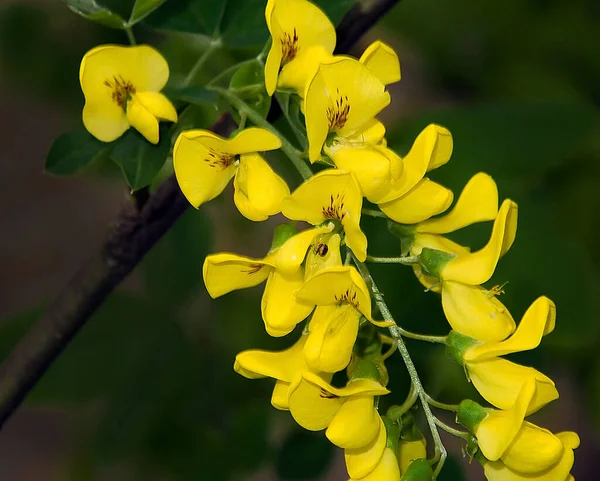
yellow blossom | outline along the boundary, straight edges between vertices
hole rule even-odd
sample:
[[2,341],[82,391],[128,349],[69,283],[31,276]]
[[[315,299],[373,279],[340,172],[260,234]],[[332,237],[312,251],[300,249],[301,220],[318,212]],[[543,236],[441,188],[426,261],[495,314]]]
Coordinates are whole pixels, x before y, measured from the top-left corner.
[[384,85],[386,85],[400,81],[401,77],[400,65],[398,57],[394,50],[382,41],[376,40],[366,48],[359,60],[359,62],[368,67]]
[[380,460],[373,471],[372,471],[363,477],[351,477],[348,481],[400,481],[400,469],[398,465],[398,461],[394,452],[391,448],[386,447]]
[[332,54],[335,47],[336,39],[335,28],[325,14],[314,4],[305,0],[269,0],[265,12],[266,22],[272,38],[272,44],[265,65],[265,83],[268,94],[273,95],[278,84],[283,87],[295,87],[303,91],[302,87],[314,73],[318,67],[320,60],[326,58]]
[[282,178],[278,176],[257,152],[277,149],[282,146],[280,139],[268,130],[257,128],[249,128],[239,132],[234,138],[226,139],[206,130],[192,130],[182,132],[176,141],[173,152],[173,161],[176,177],[183,193],[191,204],[196,208],[219,195],[234,176],[234,201],[242,215],[253,221],[261,221],[280,212],[282,199],[289,194],[289,190]]
[[427,457],[426,440],[423,436],[419,438],[411,440],[406,440],[400,439],[397,453],[398,461],[401,473],[405,473],[412,462],[417,459],[423,459]]
[[339,223],[344,231],[346,244],[350,247],[359,260],[364,261],[366,258],[367,240],[360,228],[360,220],[362,205],[362,194],[354,174],[341,172],[335,169],[327,169],[315,175],[303,183],[288,197],[283,199],[281,210],[284,216],[292,220],[302,220],[314,225],[320,225],[330,220]]
[[375,470],[379,463],[386,448],[387,440],[387,432],[383,421],[380,417],[380,426],[378,434],[372,442],[360,448],[354,449],[345,449],[344,453],[346,468],[351,479],[363,478]]
[[167,62],[158,51],[148,45],[134,46],[103,45],[94,48],[86,53],[81,62],[79,78],[85,101],[82,119],[87,130],[95,137],[104,142],[111,142],[118,138],[132,126],[142,134],[149,142],[156,144],[159,140],[159,120],[177,121],[177,113],[171,102],[160,92],[169,79],[169,68]]
[[390,392],[378,382],[371,379],[361,379],[351,380],[344,388],[337,388],[329,384],[320,377],[310,372],[304,371],[300,377],[296,377],[289,388],[289,409],[296,422],[307,430],[316,431],[327,428],[326,435],[330,441],[340,447],[347,449],[359,449],[370,445],[384,427],[377,411],[374,406],[374,396],[384,395]]
[[[554,435],[562,444],[562,452],[557,462],[543,470],[535,472],[524,472],[513,469],[501,460],[494,462],[484,462],[484,468],[485,475],[488,481],[574,481],[574,477],[569,474],[574,462],[574,455],[573,451],[579,446],[580,440],[577,434],[573,432],[562,432]],[[539,450],[538,438],[532,436],[522,447],[522,456],[530,460],[535,460]]]

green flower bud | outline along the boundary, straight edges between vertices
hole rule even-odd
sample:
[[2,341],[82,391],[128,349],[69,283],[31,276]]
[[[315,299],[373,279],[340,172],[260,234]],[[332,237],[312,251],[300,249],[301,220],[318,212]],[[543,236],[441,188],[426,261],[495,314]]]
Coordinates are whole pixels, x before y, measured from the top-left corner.
[[298,233],[295,222],[290,222],[288,223],[280,224],[275,228],[271,247],[269,253],[270,253],[281,247],[285,242]]
[[400,425],[392,420],[386,416],[381,416],[382,421],[383,421],[386,428],[387,438],[386,443],[386,447],[391,449],[395,453],[397,453],[398,449],[400,433]]
[[441,270],[457,256],[454,254],[425,247],[422,251],[419,257],[420,264],[425,273],[436,278],[441,278]]
[[456,418],[458,423],[467,428],[470,432],[474,433],[481,422],[486,418],[488,414],[484,408],[472,400],[467,399],[462,401],[459,405]]
[[450,357],[452,357],[459,365],[464,365],[464,353],[470,348],[476,345],[480,344],[480,342],[472,338],[459,333],[459,332],[453,330],[446,336],[446,350]]
[[433,471],[430,462],[426,459],[420,458],[422,459],[416,459],[410,464],[405,473],[401,476],[401,481],[433,481]]
[[415,236],[415,227],[413,226],[405,225],[397,223],[391,220],[389,220],[387,224],[389,230],[392,234],[400,239],[401,243],[401,255],[407,255],[410,251],[414,242]]
[[380,373],[376,365],[372,362],[368,360],[358,358],[353,364],[352,371],[349,377],[350,382],[355,381],[361,379],[370,379],[380,383],[381,379]]

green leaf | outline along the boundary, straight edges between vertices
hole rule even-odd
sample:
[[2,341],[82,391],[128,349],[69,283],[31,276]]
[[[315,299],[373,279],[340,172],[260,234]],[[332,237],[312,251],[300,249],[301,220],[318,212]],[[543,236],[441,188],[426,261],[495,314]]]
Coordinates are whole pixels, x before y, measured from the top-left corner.
[[94,0],[64,0],[71,10],[87,19],[101,24],[111,28],[121,29],[125,27],[126,23],[122,17],[106,8],[101,6]]
[[137,190],[150,184],[164,164],[168,156],[171,144],[171,139],[169,133],[169,127],[165,124],[160,124],[160,140],[158,144],[154,145],[150,143],[140,134],[136,130],[130,129],[119,139],[115,143],[114,147],[110,155],[111,159],[121,168],[126,180],[133,191]]
[[[230,89],[241,99],[264,118],[267,116],[271,103],[271,97],[267,94],[264,83],[264,69],[260,62],[256,61],[243,64],[235,73],[232,77],[230,83]],[[236,111],[232,111],[235,120],[239,124],[240,118]]]
[[75,174],[86,167],[93,161],[100,156],[105,154],[111,149],[112,145],[99,141],[87,132],[73,132],[63,134],[54,141],[46,158],[45,171],[54,175],[63,176]]
[[167,0],[136,0],[129,21],[129,25],[131,26],[138,22],[151,13],[163,4]]
[[191,86],[193,87],[175,88],[170,88],[163,90],[165,95],[172,100],[178,101],[177,100],[200,106],[215,106],[218,100],[218,94],[201,86]]

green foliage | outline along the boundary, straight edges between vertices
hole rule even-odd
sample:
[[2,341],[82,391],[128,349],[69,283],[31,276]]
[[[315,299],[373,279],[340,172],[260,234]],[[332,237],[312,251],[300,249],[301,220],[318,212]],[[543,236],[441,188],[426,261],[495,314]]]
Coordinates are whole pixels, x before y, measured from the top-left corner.
[[87,19],[111,28],[124,28],[126,24],[125,20],[117,14],[100,5],[94,0],[63,0],[73,11]]
[[190,86],[192,87],[174,88],[165,89],[164,93],[172,100],[177,101],[182,101],[193,105],[202,106],[212,106],[216,104],[218,100],[218,96],[215,91],[211,91],[202,86]]
[[[232,91],[250,107],[261,115],[262,118],[266,118],[271,104],[271,98],[267,93],[264,84],[264,67],[259,61],[253,61],[244,64],[235,72],[231,79],[229,87]],[[238,113],[232,108],[232,113],[236,122],[240,121]]]
[[167,0],[136,0],[128,23],[132,25],[138,22],[144,18],[155,10],[163,4]]
[[129,185],[133,191],[137,190],[150,184],[165,162],[169,153],[171,145],[171,138],[169,134],[169,127],[164,124],[160,124],[160,139],[158,144],[154,145],[150,143],[140,134],[134,129],[130,129],[120,138],[114,143],[114,147],[110,154],[110,158],[120,167]]
[[85,168],[96,159],[107,154],[112,146],[109,144],[99,141],[86,131],[84,132],[78,132],[66,133],[57,138],[54,142],[47,156],[45,168],[46,172],[59,176],[75,174]]

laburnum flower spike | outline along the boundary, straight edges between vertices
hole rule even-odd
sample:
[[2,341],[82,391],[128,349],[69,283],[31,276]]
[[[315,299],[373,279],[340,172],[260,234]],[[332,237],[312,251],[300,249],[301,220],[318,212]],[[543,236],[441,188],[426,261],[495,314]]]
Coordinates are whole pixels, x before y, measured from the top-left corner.
[[335,28],[325,14],[314,4],[305,0],[268,0],[265,15],[268,28],[272,38],[272,44],[265,65],[265,79],[266,89],[269,95],[273,95],[278,85],[278,77],[280,86],[295,88],[302,92],[306,84],[316,71],[321,60],[329,57],[333,52],[336,42]]
[[366,259],[367,239],[360,227],[360,218],[362,206],[362,194],[356,179],[352,173],[346,173],[333,169],[327,169],[313,176],[302,184],[288,197],[283,199],[281,211],[288,219],[305,221],[313,225],[320,225],[329,221],[337,222],[343,228],[346,243],[352,250],[359,260],[363,261]]
[[171,102],[160,92],[169,79],[169,67],[163,56],[155,49],[147,45],[133,46],[101,45],[87,52],[81,62],[79,77],[85,100],[82,119],[87,130],[96,138],[105,142],[114,141],[132,126],[142,134],[149,142],[156,144],[159,140],[159,120],[177,121],[177,113]]
[[289,194],[289,190],[282,178],[278,176],[257,152],[275,150],[282,146],[280,139],[269,131],[259,128],[249,128],[239,132],[234,138],[226,139],[206,130],[192,130],[182,132],[176,141],[173,152],[173,161],[176,177],[183,193],[191,204],[196,208],[219,195],[234,176],[234,202],[241,213],[250,220],[257,221],[265,220],[270,216],[279,213],[282,199]]
[[[569,474],[574,462],[574,455],[573,451],[579,446],[580,442],[579,436],[573,432],[562,432],[555,435],[562,444],[562,453],[559,460],[551,466],[541,471],[533,473],[519,471],[510,467],[501,460],[494,462],[488,462],[484,461],[484,472],[488,481],[575,481],[575,478]],[[523,445],[521,454],[526,457],[535,459],[537,438],[532,437],[529,443]]]
[[455,332],[450,333],[447,340],[449,351],[454,358],[465,367],[474,386],[485,400],[500,409],[507,409],[515,403],[520,387],[530,379],[535,380],[536,388],[527,410],[527,415],[534,413],[548,403],[558,398],[558,392],[553,381],[545,375],[530,367],[520,366],[498,356],[534,349],[539,345],[543,336],[553,331],[555,325],[556,311],[554,303],[546,297],[540,297],[529,307],[514,333],[507,340],[496,342],[482,342],[470,339]]
[[309,158],[311,162],[317,161],[321,156],[321,151],[328,138],[347,138],[359,132],[382,110],[390,103],[390,96],[384,85],[370,69],[354,59],[342,57],[334,59],[331,63],[321,64],[315,76],[307,87],[304,108],[309,146]]

